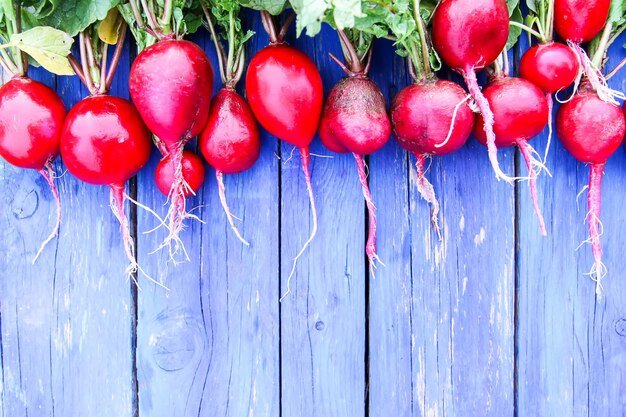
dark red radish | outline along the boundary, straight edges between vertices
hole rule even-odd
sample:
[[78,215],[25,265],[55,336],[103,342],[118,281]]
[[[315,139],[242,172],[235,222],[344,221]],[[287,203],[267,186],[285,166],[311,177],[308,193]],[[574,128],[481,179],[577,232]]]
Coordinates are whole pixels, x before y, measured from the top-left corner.
[[210,165],[215,168],[220,200],[231,228],[242,243],[249,246],[248,242],[243,238],[235,225],[233,216],[227,203],[223,178],[223,174],[235,174],[249,169],[259,158],[261,143],[257,123],[247,102],[231,86],[226,86],[219,91],[212,101],[211,108],[207,124],[199,139],[199,145],[201,153]]
[[349,69],[339,62],[347,75],[334,86],[326,100],[319,126],[319,132],[322,142],[337,150],[341,153],[345,150],[352,153],[356,161],[359,178],[369,214],[369,230],[366,245],[366,252],[372,272],[375,265],[375,260],[380,261],[376,253],[376,208],[373,201],[367,180],[366,169],[363,155],[371,154],[381,149],[388,141],[391,131],[391,127],[384,96],[380,89],[366,74],[367,67],[363,68],[353,46],[344,34],[340,34],[340,38],[351,52],[352,58],[352,68]]
[[391,107],[391,119],[394,135],[399,144],[405,149],[415,155],[416,160],[418,190],[423,198],[432,205],[432,222],[436,232],[440,236],[438,221],[439,205],[432,185],[425,176],[425,164],[429,157],[449,154],[459,149],[465,144],[471,133],[474,123],[474,115],[468,103],[468,94],[457,84],[450,81],[433,78],[410,85],[401,90],[394,98]]
[[45,246],[58,234],[61,216],[61,207],[59,195],[53,180],[54,176],[53,160],[59,155],[60,135],[66,113],[65,106],[55,91],[43,84],[25,77],[15,76],[0,88],[0,154],[6,161],[15,166],[23,168],[35,169],[42,175],[50,187],[57,206],[56,222],[54,228],[33,259],[33,264]]
[[[544,94],[536,85],[525,79],[521,78],[500,76],[490,81],[483,93],[489,104],[494,114],[494,132],[496,136],[496,147],[501,148],[517,145],[526,163],[529,173],[529,182],[531,197],[542,235],[547,235],[545,223],[539,207],[536,187],[537,171],[544,165],[534,157],[535,151],[528,141],[541,132],[546,126],[548,122],[548,106]],[[487,139],[484,129],[484,120],[481,115],[477,115],[473,133],[480,142],[486,145]]]
[[68,171],[80,180],[92,184],[108,185],[111,189],[111,209],[121,224],[125,251],[130,263],[127,271],[130,275],[136,272],[138,265],[136,261],[127,218],[124,211],[124,186],[126,181],[134,176],[148,161],[151,149],[150,134],[134,106],[125,99],[103,95],[96,95],[82,100],[71,109],[66,118],[61,135],[61,154]]
[[[204,165],[200,157],[194,153],[188,150],[184,150],[182,156],[181,162],[182,176],[187,187],[183,190],[185,198],[196,195],[204,182],[205,174],[205,170]],[[159,190],[166,196],[168,196],[176,177],[173,165],[170,160],[171,156],[167,155],[157,165],[155,172],[155,181]]]
[[185,207],[185,191],[188,187],[182,175],[182,158],[184,146],[190,139],[199,134],[206,124],[209,112],[213,83],[213,69],[205,52],[198,46],[191,42],[177,39],[164,39],[147,48],[140,53],[132,64],[129,81],[130,93],[132,99],[147,126],[159,139],[168,154],[175,176],[169,195],[171,202],[168,212],[169,234],[164,243],[170,245],[175,241],[174,255],[180,246],[179,234],[183,227],[183,220],[189,216]]
[[289,18],[279,34],[276,30],[272,16],[267,11],[262,11],[261,15],[270,36],[270,44],[256,53],[249,64],[245,82],[247,96],[252,111],[258,121],[270,134],[299,148],[306,185],[312,211],[313,226],[309,237],[294,260],[288,281],[294,274],[297,261],[313,239],[317,230],[317,216],[310,176],[310,155],[309,146],[316,133],[323,106],[323,88],[321,76],[313,61],[304,53],[284,43],[282,39],[291,20]]
[[588,82],[584,82],[575,96],[568,102],[562,105],[557,112],[556,125],[557,134],[564,147],[579,161],[590,165],[590,177],[588,189],[588,210],[587,219],[594,264],[590,274],[595,275],[597,294],[601,293],[601,279],[604,275],[606,269],[602,262],[601,229],[600,222],[602,177],[606,161],[620,147],[626,132],[626,123],[623,111],[619,106],[601,99]]
[[554,0],[554,28],[558,35],[565,40],[578,44],[585,43],[591,40],[601,32],[607,20],[610,8],[611,0]]
[[509,14],[506,0],[442,0],[436,8],[432,18],[432,40],[434,48],[442,59],[449,67],[463,76],[471,94],[485,120],[484,128],[486,133],[489,157],[490,161],[498,179],[503,179],[508,182],[513,182],[512,178],[503,173],[498,164],[493,127],[493,114],[477,83],[475,72],[484,68],[494,62],[503,50],[506,44],[509,32]]

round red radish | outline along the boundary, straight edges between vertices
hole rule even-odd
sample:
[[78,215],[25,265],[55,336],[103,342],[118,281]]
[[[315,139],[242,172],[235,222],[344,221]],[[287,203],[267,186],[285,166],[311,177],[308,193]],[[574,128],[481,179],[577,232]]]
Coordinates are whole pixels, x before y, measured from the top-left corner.
[[579,71],[579,63],[576,55],[570,48],[563,44],[556,42],[548,42],[535,45],[527,50],[522,57],[519,64],[520,76],[532,82],[544,91],[551,94],[567,87],[573,83],[577,76]]
[[0,154],[7,162],[18,167],[40,170],[51,160],[59,154],[59,148],[60,134],[66,114],[65,106],[54,90],[39,82],[23,77],[14,77],[0,88]]
[[588,190],[588,211],[587,220],[594,263],[592,270],[596,284],[596,291],[599,295],[601,289],[600,280],[604,276],[605,270],[602,260],[602,248],[600,238],[601,191],[602,179],[605,164],[609,157],[618,149],[624,138],[626,131],[626,122],[623,111],[615,104],[602,100],[586,81],[581,86],[577,94],[568,102],[561,106],[557,114],[556,126],[557,134],[563,145],[575,158],[581,162],[590,164],[590,176]]
[[499,55],[505,47],[509,32],[509,15],[506,0],[442,0],[435,10],[432,20],[432,35],[433,45],[435,49],[446,64],[464,77],[471,95],[486,121],[484,125],[487,136],[488,152],[489,158],[497,178],[511,183],[513,179],[500,170],[497,158],[497,149],[495,145],[495,135],[493,131],[493,115],[488,102],[482,94],[478,85],[475,72],[491,64]]
[[[502,148],[515,145],[520,140],[528,141],[540,133],[548,123],[548,106],[543,93],[536,85],[525,79],[513,77],[500,77],[488,84],[483,93],[489,102],[494,114],[494,130],[496,137],[496,146]],[[484,129],[484,120],[478,113],[473,133],[482,144],[486,146],[486,135]]]
[[371,154],[382,148],[389,138],[391,131],[390,121],[386,109],[385,98],[376,84],[369,78],[361,74],[343,78],[334,86],[327,98],[320,123],[320,136],[330,133],[329,137],[323,140],[328,143],[335,141],[350,152],[362,155]]
[[369,231],[366,246],[366,252],[372,269],[377,258],[376,251],[376,217],[375,208],[367,180],[364,161],[362,155],[373,153],[382,148],[389,138],[391,130],[385,99],[379,87],[365,75],[357,72],[342,79],[333,87],[326,101],[320,122],[320,135],[323,143],[340,150],[345,149],[353,154],[356,160],[358,173],[369,214]]
[[[528,141],[541,132],[548,123],[549,115],[549,108],[543,92],[533,83],[523,78],[507,77],[498,77],[490,82],[483,92],[494,114],[494,130],[496,137],[495,143],[497,147],[518,146],[527,166],[529,174],[529,185],[531,197],[542,235],[547,235],[545,223],[539,207],[536,183],[537,177],[537,166],[542,163],[534,158],[534,150]],[[479,141],[486,145],[487,139],[484,129],[484,120],[481,115],[477,115],[473,133]]]
[[38,170],[50,187],[57,206],[56,223],[48,238],[43,242],[33,260],[33,264],[44,248],[57,234],[60,226],[61,214],[61,207],[59,195],[53,180],[53,170],[52,163],[59,153],[61,132],[66,113],[65,106],[55,91],[43,84],[25,77],[13,77],[0,88],[0,154],[7,162],[18,167]]
[[[458,84],[445,80],[437,80],[430,82],[413,84],[401,90],[394,98],[391,108],[391,119],[393,126],[394,135],[401,146],[410,152],[416,154],[443,155],[456,151],[464,145],[471,133],[474,122],[474,114],[470,108],[467,98],[467,93]],[[454,126],[451,125],[454,117]]]
[[213,72],[211,64],[205,52],[197,45],[189,41],[172,39],[160,41],[142,51],[133,62],[130,73],[129,84],[131,98],[149,129],[163,142],[170,152],[177,150],[180,145],[200,133],[207,121],[213,85]]
[[209,164],[216,169],[226,174],[232,174],[244,171],[251,167],[258,159],[261,145],[257,123],[247,103],[234,89],[226,87],[220,90],[212,100],[211,109],[206,127],[202,132],[199,138],[199,147],[202,154]]
[[489,65],[497,58],[504,48],[509,34],[509,14],[507,5],[505,0],[442,0],[437,7],[432,18],[432,36],[433,46],[439,55],[448,66],[462,74],[479,70]]
[[[183,189],[184,198],[197,194],[204,181],[205,175],[205,170],[204,165],[200,157],[191,151],[184,150],[182,156],[182,174],[185,181],[188,186]],[[175,177],[174,169],[169,156],[158,162],[155,173],[155,180],[158,188],[164,196],[169,196]]]
[[304,53],[292,47],[282,44],[272,44],[259,51],[252,59],[249,64],[245,82],[248,101],[253,112],[260,124],[271,134],[300,148],[309,146],[316,133],[323,105],[323,87],[321,77],[318,70],[312,60]]
[[79,179],[88,183],[121,186],[138,172],[148,161],[151,149],[150,134],[133,105],[125,99],[109,96],[92,96],[81,101],[72,108],[66,118],[61,137],[61,155],[68,170]]
[[580,44],[590,41],[603,29],[609,14],[611,0],[554,0],[554,27],[559,36],[565,40]]
[[318,134],[323,145],[325,147],[332,152],[342,154],[350,152],[345,146],[343,146],[330,129],[327,122],[325,123],[322,116],[318,130]]

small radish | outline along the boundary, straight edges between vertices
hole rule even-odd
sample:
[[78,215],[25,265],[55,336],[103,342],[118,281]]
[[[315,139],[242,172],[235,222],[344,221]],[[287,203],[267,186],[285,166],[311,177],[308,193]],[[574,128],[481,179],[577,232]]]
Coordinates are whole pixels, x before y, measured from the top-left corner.
[[520,76],[530,81],[547,93],[552,94],[566,88],[573,83],[577,76],[579,69],[578,59],[575,53],[569,48],[563,44],[556,42],[551,41],[535,45],[528,49],[521,58],[519,65]]
[[[241,31],[231,31],[229,27],[240,27],[241,23],[237,15],[239,8],[227,10],[229,20],[225,22],[218,16],[226,11],[221,9],[221,4],[215,3],[210,11],[203,6],[206,22],[211,33],[219,56],[220,71],[223,87],[211,101],[211,108],[206,126],[199,138],[199,147],[202,154],[209,164],[215,168],[220,201],[232,230],[240,241],[247,246],[250,245],[241,235],[234,222],[234,218],[227,203],[223,174],[235,174],[249,169],[259,158],[261,143],[257,123],[251,110],[244,98],[236,92],[235,87],[243,74],[245,59],[243,45],[247,36]],[[228,54],[219,40],[213,22],[213,17],[222,25],[228,41]]]
[[59,153],[60,134],[66,114],[65,106],[55,91],[43,84],[25,77],[16,76],[9,81],[0,88],[0,154],[6,161],[15,166],[23,168],[35,169],[40,173],[49,185],[57,206],[56,223],[51,233],[41,246],[33,260],[33,264],[43,249],[57,234],[60,226],[61,214],[61,206],[58,191],[53,181],[54,177],[53,161]]
[[[190,151],[185,149],[182,154],[181,163],[184,182],[187,186],[183,191],[185,198],[196,195],[204,182],[205,174],[205,170],[204,165],[200,157]],[[173,165],[170,160],[171,156],[169,155],[161,160],[157,165],[155,172],[155,181],[159,190],[163,195],[168,196],[175,180],[175,174]]]
[[562,105],[557,112],[556,125],[557,134],[564,147],[579,161],[590,165],[590,176],[588,190],[588,210],[587,219],[594,262],[591,274],[595,276],[597,294],[601,294],[601,280],[605,273],[605,268],[602,262],[601,229],[600,222],[602,177],[606,161],[619,147],[623,140],[626,132],[626,123],[624,114],[619,106],[602,100],[594,90],[590,83],[583,81],[577,94],[568,102]]
[[490,161],[498,179],[503,179],[508,182],[513,182],[512,178],[503,173],[498,164],[494,133],[493,129],[494,117],[488,102],[481,92],[477,82],[475,72],[488,66],[498,57],[505,47],[509,33],[509,11],[505,0],[442,0],[438,5],[432,18],[432,39],[434,48],[445,63],[451,68],[463,76],[468,86],[469,90],[485,120],[484,124]]
[[[532,156],[535,152],[528,141],[541,132],[548,123],[548,106],[544,95],[540,89],[528,80],[514,77],[498,76],[489,82],[483,92],[494,114],[494,132],[496,136],[496,147],[501,148],[509,147],[514,145],[518,146],[527,166],[529,173],[529,182],[531,197],[542,235],[547,235],[544,219],[539,208],[536,188],[537,170],[543,165]],[[474,130],[475,137],[482,143],[486,145],[487,139],[483,126],[484,122],[482,115],[477,115]]]
[[416,160],[418,190],[423,198],[432,205],[432,225],[440,237],[439,220],[438,222],[439,205],[432,185],[425,176],[425,163],[431,155],[439,156],[451,153],[459,149],[465,144],[471,133],[474,125],[474,114],[469,105],[466,92],[457,84],[450,81],[433,78],[427,80],[421,80],[401,90],[395,97],[391,106],[391,118],[393,126],[394,135],[400,145],[415,156]]
[[[183,33],[179,32],[189,27],[176,19],[176,7],[179,13],[182,6],[174,5],[174,1],[165,1],[153,8],[145,2],[141,2],[143,15],[141,15],[137,7],[133,7],[134,21],[140,29],[156,38],[157,42],[141,51],[131,66],[129,81],[130,95],[144,122],[156,138],[157,147],[170,162],[174,173],[174,181],[168,195],[171,200],[167,215],[169,233],[162,245],[169,247],[172,260],[179,251],[186,252],[179,237],[185,219],[192,216],[186,212],[185,191],[188,187],[182,174],[182,157],[185,144],[201,132],[205,125],[208,117],[213,86],[213,70],[209,59],[204,51],[194,43],[182,39]],[[139,36],[138,43],[144,42]],[[143,24],[145,16],[147,27]]]
[[[73,107],[66,117],[61,135],[61,154],[68,171],[79,179],[90,184],[105,185],[111,188],[110,199],[111,209],[121,225],[125,252],[130,263],[127,269],[128,275],[134,279],[136,271],[141,269],[136,261],[134,245],[130,235],[129,223],[124,210],[124,200],[128,198],[124,193],[125,182],[136,174],[148,161],[152,147],[149,132],[135,107],[126,99],[106,95],[110,87],[117,63],[122,52],[127,26],[123,24],[117,40],[117,46],[110,68],[107,73],[107,44],[99,40],[97,36],[89,36],[96,30],[92,27],[80,34],[80,47],[82,68],[74,61],[74,67],[81,80],[85,81],[91,96],[82,100]],[[102,59],[100,65],[96,63],[98,58]]]
[[317,230],[317,216],[311,183],[309,146],[315,135],[322,111],[323,101],[323,87],[320,73],[311,59],[304,53],[284,43],[283,38],[291,19],[287,20],[279,34],[276,30],[272,16],[267,11],[261,11],[262,18],[270,37],[270,45],[260,50],[250,61],[245,82],[247,95],[251,109],[259,123],[271,134],[299,148],[301,154],[303,170],[312,211],[313,225],[310,236],[294,259],[293,265],[288,280],[294,275],[297,261],[313,239]]
[[[369,229],[366,247],[366,252],[372,273],[376,260],[380,261],[376,253],[376,208],[373,202],[367,179],[365,163],[363,159],[363,155],[374,153],[382,148],[388,140],[391,132],[390,120],[387,114],[385,99],[381,90],[367,75],[369,68],[369,62],[364,66],[362,61],[366,57],[360,57],[348,36],[342,30],[338,30],[339,37],[342,44],[342,49],[348,52],[345,57],[348,68],[330,53],[330,55],[340,66],[346,74],[332,89],[326,101],[320,122],[319,132],[322,142],[337,153],[351,152],[356,161],[359,178],[369,214]],[[371,61],[371,48],[368,55]]]

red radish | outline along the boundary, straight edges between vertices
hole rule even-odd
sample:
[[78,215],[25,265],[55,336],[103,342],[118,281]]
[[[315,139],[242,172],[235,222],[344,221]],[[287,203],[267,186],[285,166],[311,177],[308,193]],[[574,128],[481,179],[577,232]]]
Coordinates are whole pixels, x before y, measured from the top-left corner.
[[[556,31],[568,44],[577,55],[582,69],[581,75],[584,74],[601,99],[617,104],[616,98],[622,99],[626,98],[621,92],[611,90],[606,84],[606,80],[598,69],[602,57],[593,56],[593,62],[580,45],[590,41],[600,33],[607,22],[611,4],[611,0],[554,0],[554,27]],[[611,28],[608,28],[610,34]]]
[[425,176],[425,162],[432,155],[440,156],[454,152],[463,146],[471,133],[474,123],[474,115],[468,103],[467,94],[459,85],[450,81],[432,78],[428,80],[422,80],[402,89],[395,97],[391,106],[391,118],[394,134],[399,144],[405,149],[415,155],[418,181],[418,190],[423,198],[432,205],[432,224],[440,237],[438,222],[439,205],[432,185]]
[[257,160],[260,153],[260,138],[256,121],[246,101],[231,86],[226,86],[219,91],[212,101],[208,122],[199,139],[200,150],[209,164],[215,168],[219,194],[221,203],[227,216],[228,221],[235,234],[246,246],[250,245],[240,234],[234,223],[233,216],[227,204],[223,174],[233,174],[248,170]]
[[35,169],[42,175],[51,188],[57,207],[56,223],[50,235],[43,243],[33,260],[33,264],[45,246],[49,242],[57,235],[60,226],[61,208],[58,191],[53,181],[54,175],[53,162],[59,153],[60,134],[66,114],[65,106],[55,91],[43,84],[25,77],[15,76],[0,88],[0,154],[6,161],[15,166],[23,168]]
[[331,54],[332,58],[341,66],[347,76],[341,79],[332,89],[326,101],[320,122],[319,134],[323,143],[328,144],[330,149],[340,153],[351,152],[356,160],[358,173],[369,214],[369,229],[366,247],[366,252],[372,272],[375,265],[375,260],[380,261],[376,253],[376,208],[373,202],[367,179],[365,164],[362,156],[380,150],[389,139],[391,128],[389,118],[387,114],[385,99],[380,89],[367,75],[369,63],[364,69],[357,54],[345,33],[339,31],[340,38],[345,46],[350,52],[351,69],[347,68]]
[[[526,163],[529,173],[529,181],[531,197],[542,235],[547,235],[544,219],[539,208],[536,188],[537,170],[543,165],[534,158],[534,150],[528,141],[541,132],[548,123],[548,106],[543,93],[539,88],[529,81],[521,78],[500,76],[492,79],[483,92],[494,114],[494,130],[496,137],[496,147],[501,148],[517,145]],[[483,127],[484,121],[481,115],[477,115],[473,133],[481,143],[486,144],[487,140]]]
[[68,170],[79,179],[88,183],[106,185],[111,188],[111,208],[121,224],[125,251],[130,263],[128,270],[129,275],[134,273],[138,267],[135,257],[127,218],[124,211],[124,183],[136,174],[148,161],[151,149],[150,134],[133,105],[128,101],[121,98],[102,95],[96,95],[83,100],[73,107],[66,117],[61,136],[61,155]]
[[530,81],[547,93],[552,94],[567,87],[573,83],[577,76],[579,69],[578,59],[575,53],[569,48],[563,44],[550,41],[551,42],[537,44],[528,49],[521,58],[519,65],[520,76]]
[[506,44],[509,32],[509,14],[507,5],[505,0],[442,0],[436,8],[432,18],[432,39],[434,48],[445,63],[451,68],[463,76],[468,86],[469,90],[485,120],[484,126],[487,139],[489,158],[498,179],[503,179],[508,182],[513,182],[512,178],[503,173],[499,166],[497,158],[497,151],[493,129],[494,117],[488,102],[481,92],[477,82],[475,72],[484,68],[492,63],[503,50]]
[[[200,157],[188,150],[184,150],[181,158],[182,172],[184,182],[187,186],[183,191],[185,199],[186,198],[197,193],[204,182],[205,172],[204,165]],[[164,196],[168,196],[175,180],[174,165],[170,162],[171,156],[166,156],[157,165],[155,173],[155,180],[158,188]]]
[[171,203],[168,213],[170,233],[163,244],[175,242],[176,246],[172,254],[178,250],[180,241],[178,236],[183,227],[183,220],[189,216],[185,207],[185,191],[188,187],[182,174],[182,158],[184,146],[189,140],[200,133],[207,121],[213,85],[213,71],[210,61],[202,49],[189,41],[174,39],[164,39],[143,50],[137,57],[131,67],[129,83],[131,97],[148,128],[158,137],[167,153],[174,173],[174,181],[169,193]]
[[590,165],[590,177],[588,191],[588,210],[587,218],[594,263],[591,273],[595,275],[596,287],[596,293],[601,294],[601,286],[600,281],[606,271],[602,261],[602,249],[600,237],[601,188],[603,171],[607,159],[618,149],[624,138],[626,131],[626,123],[624,114],[619,106],[602,100],[593,89],[589,82],[583,82],[577,94],[568,102],[562,105],[557,113],[556,126],[557,133],[564,147],[579,161]]
[[291,20],[290,18],[278,35],[271,16],[266,11],[262,11],[261,15],[270,36],[270,45],[257,52],[249,64],[245,82],[247,95],[251,109],[259,123],[271,134],[299,148],[301,154],[303,170],[312,211],[313,227],[310,236],[294,259],[293,265],[288,280],[293,276],[297,261],[313,239],[317,230],[317,216],[310,176],[310,157],[309,146],[315,136],[323,105],[323,87],[320,74],[314,63],[306,54],[284,43],[283,37]]
[[605,24],[609,14],[611,0],[554,0],[554,29],[564,40],[579,44],[588,42],[601,32]]

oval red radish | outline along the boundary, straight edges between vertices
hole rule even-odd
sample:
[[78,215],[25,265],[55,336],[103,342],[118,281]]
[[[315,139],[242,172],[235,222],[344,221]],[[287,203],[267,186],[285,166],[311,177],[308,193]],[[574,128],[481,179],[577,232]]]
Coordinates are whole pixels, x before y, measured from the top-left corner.
[[205,52],[198,46],[188,41],[176,39],[165,39],[158,42],[142,51],[133,62],[130,73],[129,84],[131,97],[146,124],[162,144],[161,148],[168,152],[173,170],[176,174],[169,194],[171,201],[167,216],[169,220],[169,234],[164,243],[170,245],[174,242],[175,246],[172,257],[181,246],[179,236],[185,218],[189,217],[185,207],[185,190],[188,186],[182,176],[182,157],[184,146],[191,138],[199,134],[204,127],[208,117],[213,84],[213,72],[211,64]]
[[242,243],[248,246],[249,244],[241,235],[234,223],[234,218],[227,204],[223,174],[235,174],[249,169],[259,158],[261,143],[257,123],[247,102],[231,87],[227,87],[221,89],[213,99],[207,124],[199,139],[199,145],[201,153],[210,165],[215,168],[220,200],[231,228]]
[[605,268],[602,262],[602,251],[600,226],[602,178],[605,164],[608,159],[620,146],[626,132],[626,121],[623,113],[619,106],[602,100],[588,83],[583,83],[578,93],[568,102],[562,105],[557,113],[556,126],[557,134],[565,148],[579,161],[590,165],[590,176],[588,190],[588,209],[587,220],[594,263],[591,273],[595,275],[596,291],[600,295],[601,287],[600,280],[604,276]]
[[439,204],[432,185],[425,176],[425,165],[428,158],[433,155],[439,156],[451,153],[459,149],[465,144],[471,133],[474,122],[474,115],[469,105],[467,93],[458,84],[445,80],[440,80],[435,78],[410,85],[401,90],[394,98],[391,107],[391,119],[394,135],[399,144],[416,157],[417,181],[420,194],[432,207],[432,214],[431,218],[434,229],[440,237],[438,214],[439,210]]
[[554,28],[562,39],[578,44],[585,43],[591,40],[600,33],[605,24],[609,14],[611,0],[554,0]]
[[549,42],[535,45],[528,49],[521,58],[519,65],[519,71],[521,77],[530,81],[547,93],[553,94],[567,87],[573,83],[577,76],[579,71],[579,65],[577,56],[572,50],[565,45],[557,42]]
[[432,39],[434,48],[445,63],[451,68],[463,76],[468,86],[469,90],[485,120],[484,125],[487,139],[489,158],[497,178],[512,182],[512,178],[503,173],[498,164],[493,127],[493,114],[477,83],[475,72],[484,68],[492,63],[503,50],[506,44],[509,32],[509,14],[507,5],[505,0],[442,0],[436,8],[432,18]]
[[[543,93],[537,86],[525,79],[513,77],[498,77],[489,83],[483,92],[494,114],[494,132],[496,136],[496,146],[502,148],[517,145],[526,163],[529,174],[529,182],[531,197],[542,235],[547,235],[545,223],[539,207],[536,186],[537,170],[542,164],[533,155],[535,151],[528,141],[541,132],[546,126],[548,122],[548,106]],[[484,128],[484,120],[481,115],[477,115],[473,133],[479,141],[485,145],[488,143]]]
[[60,134],[66,114],[65,106],[55,91],[43,84],[25,77],[14,77],[0,88],[0,154],[6,161],[15,166],[23,168],[35,169],[42,175],[50,187],[57,206],[56,222],[54,228],[33,259],[33,264],[43,249],[57,234],[60,226],[61,210],[59,195],[53,180],[54,176],[53,162],[59,153],[60,139]]

